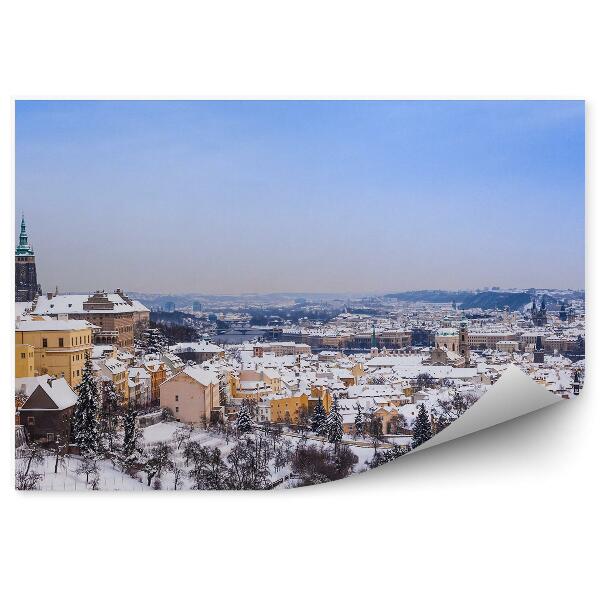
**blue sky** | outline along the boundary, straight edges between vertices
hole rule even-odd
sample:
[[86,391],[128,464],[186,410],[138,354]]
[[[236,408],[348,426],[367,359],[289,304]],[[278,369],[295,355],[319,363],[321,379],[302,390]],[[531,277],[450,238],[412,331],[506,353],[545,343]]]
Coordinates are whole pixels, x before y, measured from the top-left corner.
[[221,101],[18,101],[16,107],[16,222],[25,211],[43,288],[79,291],[119,287],[135,291],[227,293],[282,291],[331,292],[386,291],[428,288],[523,287],[584,287],[584,102],[534,101],[343,102]]

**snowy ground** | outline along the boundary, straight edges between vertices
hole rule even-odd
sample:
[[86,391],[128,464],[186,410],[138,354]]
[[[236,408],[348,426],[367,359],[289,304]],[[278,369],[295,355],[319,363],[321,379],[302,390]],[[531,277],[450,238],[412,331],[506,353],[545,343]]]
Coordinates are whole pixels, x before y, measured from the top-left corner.
[[[44,479],[39,483],[39,489],[47,491],[81,491],[90,490],[91,486],[86,484],[85,474],[77,474],[76,470],[83,463],[80,457],[68,456],[59,462],[58,473],[54,474],[55,460],[54,455],[46,455],[42,464],[33,464],[31,470],[44,475]],[[184,473],[179,489],[187,490],[192,488],[193,482],[188,476],[189,466],[186,467],[182,454],[183,443],[178,450],[174,435],[178,429],[187,429],[185,425],[175,422],[162,422],[142,429],[141,443],[148,448],[160,442],[167,442],[173,449],[173,460]],[[154,491],[153,487],[147,487],[145,473],[139,473],[135,478],[124,473],[109,460],[101,460],[96,463],[99,471],[99,483],[97,487],[101,490]],[[224,460],[238,441],[231,435],[228,442],[224,436],[198,428],[193,428],[189,439],[211,448],[218,447]],[[358,457],[358,462],[355,466],[355,473],[364,470],[366,462],[372,459],[374,451],[367,441],[358,440],[361,445],[351,445],[351,449]],[[161,490],[174,490],[174,473],[164,471],[160,477]],[[273,464],[271,470],[271,480],[276,483],[290,475],[290,464],[276,471]],[[299,436],[283,434],[295,446],[300,440]],[[319,440],[309,440],[308,444],[324,444]],[[18,458],[17,467],[25,464],[24,459]],[[276,487],[286,487],[287,482],[285,480]]]
[[[43,474],[44,478],[39,485],[39,490],[50,491],[81,491],[90,490],[90,486],[86,484],[86,477],[82,474],[78,475],[76,471],[81,463],[81,458],[74,456],[68,456],[58,465],[58,472],[54,474],[55,456],[45,456],[43,464],[32,464],[31,471]],[[99,474],[99,490],[147,491],[150,489],[141,482],[128,476],[115,467],[107,460],[102,460],[97,463]],[[17,467],[25,463],[24,459],[16,459]]]

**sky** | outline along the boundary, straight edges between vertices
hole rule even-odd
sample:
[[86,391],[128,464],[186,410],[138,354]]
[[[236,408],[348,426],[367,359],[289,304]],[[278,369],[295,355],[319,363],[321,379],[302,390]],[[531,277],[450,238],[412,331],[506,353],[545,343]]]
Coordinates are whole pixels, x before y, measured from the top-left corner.
[[583,288],[584,280],[585,105],[578,101],[16,101],[16,178],[15,235],[24,212],[35,253],[39,280],[44,290],[83,292],[119,288],[137,292],[226,294],[280,292],[374,293],[420,289],[473,289],[487,286],[557,288]]

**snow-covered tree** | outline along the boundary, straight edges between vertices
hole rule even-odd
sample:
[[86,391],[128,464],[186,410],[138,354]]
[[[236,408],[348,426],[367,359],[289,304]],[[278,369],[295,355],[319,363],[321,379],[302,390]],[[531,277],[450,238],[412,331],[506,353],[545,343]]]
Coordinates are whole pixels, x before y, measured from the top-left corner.
[[92,371],[92,363],[88,353],[84,365],[81,383],[76,388],[78,398],[73,417],[73,433],[75,441],[79,448],[82,455],[87,456],[93,455],[97,452],[99,444],[99,429],[98,424],[99,398],[97,384]]
[[389,449],[382,452],[376,452],[373,457],[371,461],[367,462],[370,468],[375,468],[381,465],[389,462],[404,455],[409,452],[409,449],[403,446],[394,445]]
[[[160,479],[162,472],[171,470],[175,467],[175,463],[172,459],[173,450],[170,445],[165,442],[158,442],[155,446],[144,452],[142,459],[143,463],[142,470],[146,475],[148,488],[152,485],[152,480],[156,477]],[[155,489],[161,489],[160,484],[156,483]]]
[[137,447],[137,440],[136,421],[137,411],[134,403],[130,401],[124,418],[124,432],[123,451],[123,455],[126,460],[135,454]]
[[228,489],[265,489],[269,487],[270,483],[268,463],[271,455],[270,449],[270,445],[264,442],[258,443],[249,436],[243,438],[236,444],[227,457],[228,464],[226,485]]
[[154,328],[148,328],[142,333],[139,346],[145,354],[161,354],[167,349],[167,341],[161,330]]
[[418,412],[413,429],[413,433],[412,448],[415,448],[428,440],[432,437],[432,432],[429,414],[425,408],[424,404],[420,404]]
[[449,391],[448,399],[438,399],[438,410],[443,418],[445,423],[448,424],[459,418],[461,415],[477,401],[478,397],[473,394],[462,394],[458,391]]
[[326,432],[327,418],[327,414],[323,405],[321,398],[319,398],[311,416],[311,430],[318,435],[324,435]]
[[360,404],[357,404],[356,409],[357,407],[357,412],[354,420],[355,434],[358,436],[362,436],[364,432],[364,421]]
[[239,411],[236,422],[236,429],[239,434],[248,432],[252,430],[252,421],[249,409],[246,403],[243,403]]
[[327,418],[327,437],[329,442],[335,444],[337,446],[342,439],[343,435],[343,422],[342,417],[339,411],[339,406],[336,398],[334,398],[333,404],[330,412]]
[[436,417],[434,421],[434,430],[436,434],[438,433],[448,426],[450,423],[446,416],[443,414]]
[[121,397],[117,392],[112,380],[108,379],[101,383],[102,402],[101,419],[100,425],[101,429],[102,446],[107,446],[109,451],[112,453],[116,436],[116,424],[119,414]]
[[92,480],[98,473],[98,468],[95,460],[87,457],[84,457],[75,472],[78,475],[86,475],[86,484],[90,483],[90,476],[92,476]]
[[[209,448],[201,445],[196,442],[190,442],[190,457],[193,467],[189,472],[189,476],[193,482],[192,489],[203,490],[211,489],[213,490],[226,489],[227,468],[222,458],[219,448]],[[185,459],[187,464],[188,458]]]

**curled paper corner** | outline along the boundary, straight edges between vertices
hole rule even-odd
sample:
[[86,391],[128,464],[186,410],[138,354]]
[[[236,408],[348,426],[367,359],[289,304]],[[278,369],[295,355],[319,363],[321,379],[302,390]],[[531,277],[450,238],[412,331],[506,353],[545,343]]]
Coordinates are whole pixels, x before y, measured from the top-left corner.
[[549,406],[561,401],[561,397],[547,390],[514,365],[509,365],[506,370],[493,387],[487,392],[461,416],[447,427],[429,440],[416,448],[411,452],[418,452],[449,441],[456,439],[519,417],[526,414]]

